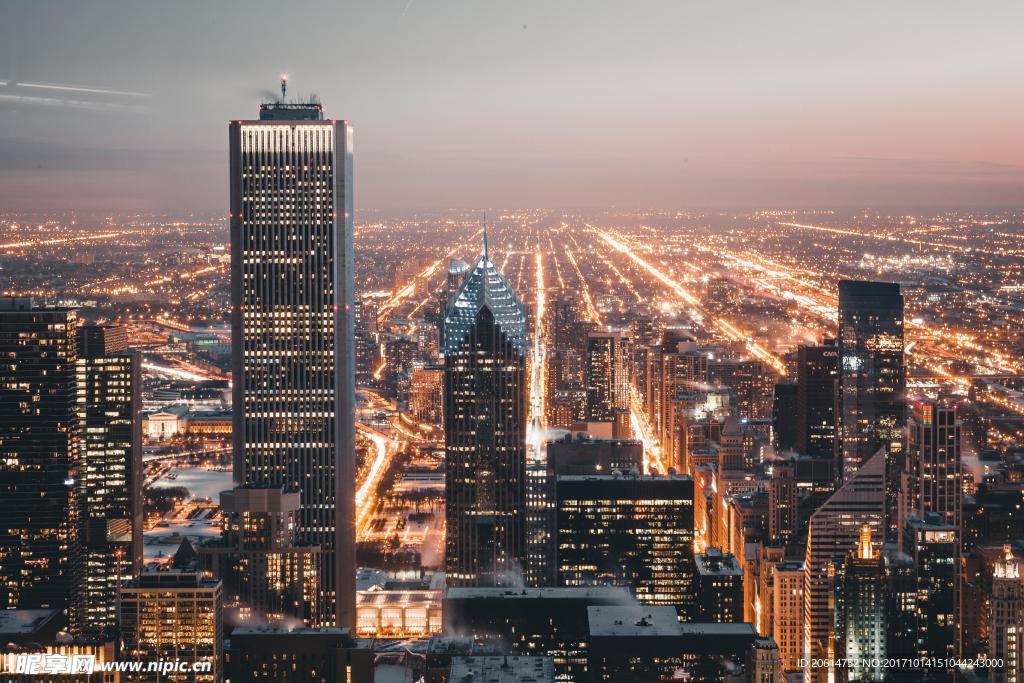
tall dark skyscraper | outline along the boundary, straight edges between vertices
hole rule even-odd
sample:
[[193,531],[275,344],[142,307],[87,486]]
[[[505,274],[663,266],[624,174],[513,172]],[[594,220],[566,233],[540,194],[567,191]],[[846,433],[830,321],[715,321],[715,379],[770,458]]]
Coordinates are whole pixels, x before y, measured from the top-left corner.
[[821,345],[802,345],[798,347],[796,404],[796,449],[799,453],[819,457],[833,457],[835,446],[836,418],[836,381],[838,373],[838,351],[833,340],[827,340]]
[[895,538],[898,495],[906,419],[906,383],[904,359],[904,301],[898,284],[892,283],[840,280],[839,286],[838,345],[839,356],[837,477],[846,482],[880,448],[886,448],[886,466],[888,537]]
[[320,104],[278,102],[261,105],[259,120],[229,122],[231,197],[234,476],[239,485],[280,488],[301,493],[298,528],[299,542],[321,547],[321,615],[334,614],[337,625],[355,627],[354,492],[354,383],[352,129],[346,121],[324,120]]
[[783,382],[774,384],[772,419],[773,443],[777,451],[788,451],[796,448],[797,430],[796,423],[793,417],[797,411],[797,387],[796,383]]
[[526,361],[529,345],[525,307],[489,257],[485,226],[483,249],[447,310],[443,330],[446,467],[446,558],[448,585],[472,586],[501,584],[523,568],[525,553],[527,388]]
[[78,412],[76,366],[77,355],[76,316],[73,310],[41,307],[33,299],[0,299],[0,608],[67,608],[80,574],[80,498],[77,483],[81,444],[81,426]]
[[594,331],[589,334],[587,340],[586,377],[587,401],[587,416],[589,421],[613,421],[616,409],[627,409],[629,405],[629,369],[628,336],[619,331],[601,332]]
[[904,519],[913,516],[922,518],[929,512],[939,513],[948,524],[962,531],[962,471],[960,435],[961,425],[957,418],[956,405],[944,402],[925,400],[912,402],[912,416],[908,423],[908,444],[905,470],[902,487],[903,503],[901,507]]
[[[958,529],[946,523],[941,514],[927,513],[923,519],[911,518],[903,529],[903,549],[913,559],[917,580],[917,649],[916,656],[923,657],[951,658],[959,655],[961,619],[960,597],[961,593],[960,546]],[[948,672],[941,669],[933,669],[919,679],[927,681],[949,681]]]
[[141,454],[141,352],[128,350],[127,331],[123,327],[90,325],[79,329],[79,358],[77,362],[79,406],[83,437],[79,485],[83,512],[81,545],[82,573],[78,594],[77,629],[87,637],[109,636],[116,623],[116,603],[109,598],[119,590],[119,583],[132,579],[142,568],[142,536],[143,518],[142,489],[144,475]]

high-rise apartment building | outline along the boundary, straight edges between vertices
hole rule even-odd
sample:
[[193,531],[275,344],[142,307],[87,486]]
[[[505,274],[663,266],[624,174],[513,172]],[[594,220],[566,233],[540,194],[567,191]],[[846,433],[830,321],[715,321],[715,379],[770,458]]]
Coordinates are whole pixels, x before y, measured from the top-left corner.
[[76,630],[87,637],[100,638],[112,635],[116,622],[116,606],[109,596],[116,595],[120,582],[130,580],[141,570],[143,517],[142,489],[144,476],[141,454],[141,352],[129,350],[126,330],[122,327],[89,325],[78,329],[79,355],[77,363],[79,412],[82,426],[81,465],[79,469],[79,486],[82,506],[81,543],[82,570],[76,600],[78,604]]
[[321,547],[321,614],[332,615],[335,625],[355,627],[354,492],[354,370],[352,128],[346,121],[324,119],[320,104],[279,102],[262,104],[259,120],[229,121],[231,211],[234,477],[239,485],[274,487],[300,493],[298,528],[301,543]]
[[912,402],[912,415],[908,424],[908,444],[902,490],[903,501],[901,507],[904,519],[914,516],[921,518],[932,512],[940,514],[946,522],[960,530],[962,523],[963,478],[960,445],[961,426],[955,404],[928,400]]
[[79,477],[81,450],[81,425],[78,403],[76,364],[77,359],[76,316],[73,310],[44,307],[32,299],[0,299],[0,609],[74,608],[69,602],[81,575],[80,538],[81,515]]
[[522,571],[525,549],[527,388],[526,359],[529,348],[525,307],[489,257],[485,227],[482,252],[449,305],[443,325],[446,491],[446,565],[449,585],[474,586],[498,585],[516,580],[516,574]]
[[225,657],[224,683],[374,683],[374,639],[354,638],[350,629],[327,628],[259,627],[238,627],[233,630]]
[[333,615],[319,612],[324,606],[320,596],[321,550],[319,546],[301,543],[298,520],[301,514],[301,494],[296,491],[287,492],[278,487],[238,486],[221,494],[220,505],[224,515],[220,542],[202,545],[197,549],[204,562],[222,582],[225,608],[236,622],[279,625],[299,622],[311,624],[332,623]]
[[658,426],[660,430],[659,440],[669,453],[673,453],[672,442],[675,438],[672,427],[674,423],[671,414],[673,407],[672,402],[678,395],[706,389],[708,381],[708,357],[691,342],[681,341],[667,332],[660,355],[657,369],[660,373],[657,392],[657,400],[660,411]]
[[586,376],[587,402],[587,421],[604,422],[613,421],[616,409],[627,409],[629,405],[629,337],[620,331],[600,332],[589,332],[587,341]]

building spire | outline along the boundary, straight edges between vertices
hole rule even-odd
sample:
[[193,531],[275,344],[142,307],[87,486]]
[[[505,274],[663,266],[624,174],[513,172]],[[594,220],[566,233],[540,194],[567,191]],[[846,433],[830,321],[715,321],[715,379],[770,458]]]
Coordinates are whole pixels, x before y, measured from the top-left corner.
[[482,246],[482,254],[485,260],[489,260],[488,249],[487,225],[486,220],[486,215],[485,213],[483,223]]

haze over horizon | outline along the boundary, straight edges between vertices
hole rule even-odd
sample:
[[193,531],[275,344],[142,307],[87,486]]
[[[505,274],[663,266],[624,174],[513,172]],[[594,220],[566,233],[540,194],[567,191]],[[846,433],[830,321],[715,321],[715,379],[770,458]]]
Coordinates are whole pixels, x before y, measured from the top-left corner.
[[998,208],[1024,205],[1024,44],[1019,40],[1024,4],[935,2],[832,4],[811,3],[584,2],[492,4],[444,2],[183,2],[142,4],[128,0],[0,4],[0,206],[4,210],[227,210],[227,119],[255,118],[260,100],[274,95],[280,73],[290,74],[290,94],[318,93],[329,117],[349,119],[355,127],[356,210],[502,206],[561,208],[795,207],[908,206]]

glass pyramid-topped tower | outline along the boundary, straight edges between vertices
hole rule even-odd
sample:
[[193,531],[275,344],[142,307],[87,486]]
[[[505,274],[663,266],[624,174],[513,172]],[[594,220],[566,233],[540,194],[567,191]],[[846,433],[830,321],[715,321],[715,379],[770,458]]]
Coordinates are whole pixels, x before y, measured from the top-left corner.
[[490,259],[488,252],[487,229],[485,224],[483,230],[483,244],[482,253],[467,274],[446,312],[443,327],[442,352],[447,356],[454,352],[463,342],[476,322],[480,310],[486,306],[490,311],[497,325],[520,354],[525,357],[529,348],[526,311],[525,307],[508,282]]

